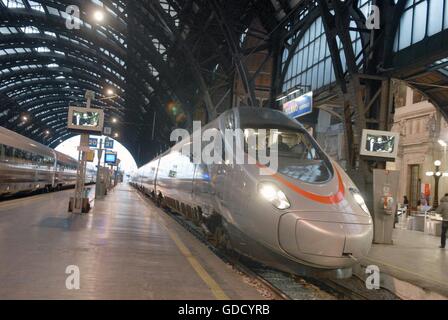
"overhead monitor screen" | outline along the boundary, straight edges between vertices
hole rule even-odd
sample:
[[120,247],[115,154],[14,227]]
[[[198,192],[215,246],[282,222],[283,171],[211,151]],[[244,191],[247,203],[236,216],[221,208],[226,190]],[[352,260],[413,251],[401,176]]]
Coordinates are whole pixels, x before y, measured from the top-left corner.
[[68,128],[75,131],[88,132],[95,133],[102,132],[104,124],[104,111],[99,109],[90,109],[79,107],[70,107],[69,109]]
[[105,162],[106,164],[115,165],[117,162],[117,154],[115,153],[106,153],[105,158]]
[[380,136],[368,134],[367,137],[366,146],[366,150],[370,152],[375,152],[386,153],[390,154],[393,153],[395,146],[395,137],[393,136]]
[[73,113],[72,120],[72,124],[78,126],[96,127],[99,125],[100,117],[99,113],[97,112],[82,112],[76,111]]
[[399,135],[398,133],[384,131],[368,130],[364,130],[363,133],[361,155],[372,157],[395,159],[397,156],[398,151]]

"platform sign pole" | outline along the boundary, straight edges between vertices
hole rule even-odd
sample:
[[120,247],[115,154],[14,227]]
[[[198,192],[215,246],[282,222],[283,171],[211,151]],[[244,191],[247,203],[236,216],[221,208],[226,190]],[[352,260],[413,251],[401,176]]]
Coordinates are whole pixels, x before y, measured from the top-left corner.
[[79,214],[83,214],[83,203],[85,195],[84,196],[85,182],[85,177],[87,161],[87,153],[86,151],[89,146],[88,142],[89,140],[89,134],[81,134],[81,141],[79,150],[79,160],[77,174],[77,181],[75,191],[75,196],[74,200],[73,213]]
[[[97,170],[95,198],[98,199],[102,199],[104,194],[103,187],[101,184],[101,160],[103,153],[103,141],[104,140],[100,139],[98,153],[98,161]],[[101,192],[101,196],[100,194]]]
[[[72,205],[72,212],[76,214],[82,214],[85,195],[85,178],[87,166],[87,152],[90,150],[89,143],[90,134],[84,133],[81,136],[81,142],[79,148],[79,159],[77,173],[77,179],[76,183],[75,194]],[[91,103],[95,96],[94,92],[90,90],[86,92],[86,96],[87,101],[86,108],[89,109],[91,108]]]

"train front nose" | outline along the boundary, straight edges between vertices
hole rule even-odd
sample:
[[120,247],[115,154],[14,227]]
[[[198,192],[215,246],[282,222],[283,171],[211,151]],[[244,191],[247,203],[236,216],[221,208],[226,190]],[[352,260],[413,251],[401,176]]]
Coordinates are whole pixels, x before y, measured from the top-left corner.
[[372,222],[370,217],[356,216],[340,213],[317,213],[311,214],[289,213],[282,216],[279,226],[279,241],[281,248],[290,255],[303,262],[313,266],[324,268],[344,268],[353,265],[357,259],[361,259],[367,255],[371,247],[373,234]]

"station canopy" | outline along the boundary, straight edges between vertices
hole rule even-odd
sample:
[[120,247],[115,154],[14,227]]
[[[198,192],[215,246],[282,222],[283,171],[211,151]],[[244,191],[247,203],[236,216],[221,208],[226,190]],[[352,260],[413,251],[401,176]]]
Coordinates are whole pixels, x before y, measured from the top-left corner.
[[53,147],[72,136],[66,127],[68,105],[84,106],[86,90],[93,90],[97,96],[92,106],[106,110],[106,126],[110,125],[114,134],[133,154],[140,164],[166,148],[173,128],[188,125],[198,112],[207,113],[207,108],[221,99],[211,91],[224,92],[233,86],[234,71],[232,46],[238,45],[254,18],[259,18],[267,36],[297,1],[216,0],[136,0],[122,1],[78,0],[65,1],[47,0],[0,0],[0,125]]

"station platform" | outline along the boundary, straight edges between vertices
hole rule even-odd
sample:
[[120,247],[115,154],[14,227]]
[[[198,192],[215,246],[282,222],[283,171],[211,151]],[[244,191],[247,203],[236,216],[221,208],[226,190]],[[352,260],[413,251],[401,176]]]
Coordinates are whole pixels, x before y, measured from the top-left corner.
[[[83,216],[75,216],[67,213],[69,197],[74,191],[66,191],[29,197],[0,203],[0,299],[50,299],[89,300],[94,299],[155,300],[217,300],[234,299],[255,300],[264,299],[262,293],[245,278],[217,257],[203,244],[157,208],[143,198],[127,184],[121,184],[102,201],[97,201],[91,213]],[[80,272],[80,290],[68,290],[66,286],[67,277],[66,270],[68,266],[77,266]]]
[[[103,200],[95,202],[91,213],[83,216],[72,215],[67,212],[69,197],[73,194],[72,190],[29,197],[0,203],[0,299],[62,299],[77,300],[81,299],[170,300],[223,300],[227,299],[246,300],[266,299],[265,293],[211,252],[206,246],[128,185],[121,184]],[[439,249],[439,238],[419,232],[395,229],[393,237],[394,245],[373,245],[371,253],[354,269],[356,276],[366,278],[365,267],[376,264],[381,270],[381,285],[404,299],[448,299],[448,250]],[[80,271],[80,290],[67,290],[66,283],[68,266],[77,266]],[[90,198],[95,195],[91,189]]]
[[359,276],[365,278],[365,267],[371,265],[375,265],[379,267],[381,274],[381,280],[382,286],[397,294],[400,298],[407,299],[448,299],[448,250],[440,249],[440,238],[435,236],[429,235],[422,232],[399,229],[394,229],[393,234],[393,245],[386,245],[374,244],[367,258],[361,261],[361,267],[354,271]]

